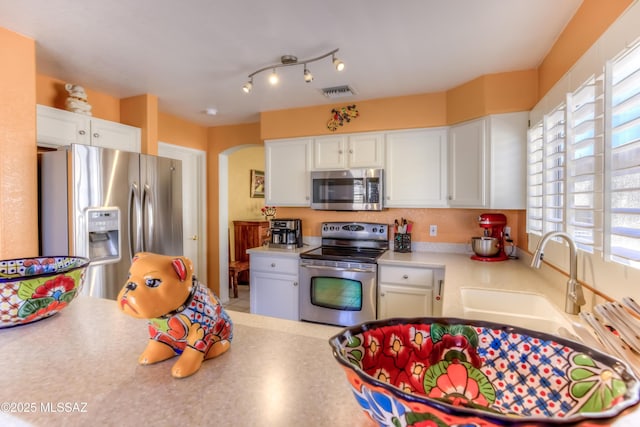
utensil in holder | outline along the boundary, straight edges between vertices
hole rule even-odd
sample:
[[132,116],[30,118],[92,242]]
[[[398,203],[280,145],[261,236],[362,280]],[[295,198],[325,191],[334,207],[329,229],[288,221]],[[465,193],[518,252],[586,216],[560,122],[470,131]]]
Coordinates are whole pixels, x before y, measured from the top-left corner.
[[394,233],[394,252],[398,252],[405,253],[411,252],[411,233]]

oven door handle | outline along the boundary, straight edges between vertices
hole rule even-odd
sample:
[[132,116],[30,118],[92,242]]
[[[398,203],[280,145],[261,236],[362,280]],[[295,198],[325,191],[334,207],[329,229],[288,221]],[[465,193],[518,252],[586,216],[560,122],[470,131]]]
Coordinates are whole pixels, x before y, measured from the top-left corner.
[[329,270],[336,271],[358,272],[365,272],[374,273],[374,271],[369,270],[365,269],[353,268],[344,268],[328,266],[312,265],[302,264],[301,267],[303,267],[313,269]]

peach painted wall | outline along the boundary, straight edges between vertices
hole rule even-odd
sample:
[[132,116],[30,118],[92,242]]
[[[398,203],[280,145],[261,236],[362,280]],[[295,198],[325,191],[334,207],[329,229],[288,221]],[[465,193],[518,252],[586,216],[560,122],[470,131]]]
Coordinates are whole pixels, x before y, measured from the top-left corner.
[[208,286],[219,294],[219,284],[217,280],[220,272],[219,231],[219,193],[218,160],[219,154],[231,148],[246,145],[263,145],[260,136],[260,123],[251,123],[247,124],[213,127],[208,129],[207,172],[207,237],[207,258],[209,262],[207,268]]
[[331,132],[327,127],[327,122],[331,119],[331,109],[347,106],[347,102],[337,102],[321,106],[262,112],[260,123],[260,135],[263,140],[282,138],[316,135],[413,128],[442,126],[446,124],[446,94],[442,92],[362,101],[356,103],[359,113],[359,117],[341,127],[336,132]]
[[485,75],[447,91],[447,124],[449,125],[492,114],[525,111],[529,111],[537,102],[537,74],[536,69]]
[[556,42],[541,64],[538,69],[539,90],[538,99],[542,98],[553,86],[594,43],[604,32],[635,0],[617,0],[613,1],[591,0],[583,0],[582,4],[558,38]]
[[146,154],[157,155],[158,149],[158,96],[147,94],[127,98],[120,100],[121,116],[121,122],[125,124],[141,128],[141,152]]
[[[277,211],[277,218],[299,218],[303,220],[303,236],[320,236],[320,223],[326,221],[360,221],[393,224],[395,219],[405,218],[413,222],[412,241],[417,242],[469,243],[472,236],[480,236],[482,231],[477,224],[477,218],[480,213],[491,212],[499,212],[506,215],[508,224],[514,232],[522,227],[526,218],[522,210],[502,210],[448,209],[389,209],[379,212],[349,212],[317,211],[306,208],[287,208],[279,207]],[[516,245],[522,247],[527,234],[514,234],[513,238]],[[432,223],[438,226],[438,235],[434,237],[429,236],[429,227]]]
[[[41,74],[37,74],[36,79],[36,103],[42,105],[48,106],[65,110],[65,104],[68,94],[64,87],[66,82]],[[87,94],[88,103],[92,106],[92,115],[95,117],[116,122],[120,122],[120,99],[104,93],[93,90],[85,86],[84,87]],[[83,85],[82,82],[71,82],[73,83]]]
[[38,220],[37,193],[33,191],[37,186],[37,153],[35,129],[36,115],[34,105],[36,100],[35,79],[35,41],[12,32],[0,27],[0,65],[0,100],[0,176],[0,259],[7,259],[38,256]]
[[[446,92],[442,93],[355,102],[361,115],[334,133],[340,133],[443,126],[489,114],[529,110],[535,105],[537,89],[537,73],[533,70],[486,75]],[[412,239],[417,242],[467,243],[471,237],[480,235],[481,231],[477,224],[478,215],[489,210],[475,209],[389,209],[382,212],[335,212],[315,211],[305,208],[279,208],[278,217],[298,217],[303,219],[304,234],[311,236],[319,236],[321,222],[336,220],[393,223],[394,218],[404,217],[416,222]],[[261,114],[261,137],[265,139],[294,137],[310,135],[333,134],[326,127],[326,121],[329,117],[328,113],[332,108],[347,105],[343,103],[327,106],[265,112]],[[517,246],[527,248],[524,210],[505,211]],[[439,231],[436,237],[429,237],[428,228],[429,224],[437,224]]]
[[208,146],[207,141],[207,128],[193,123],[178,117],[166,113],[158,112],[158,140],[167,143],[186,147],[198,150],[206,151]]

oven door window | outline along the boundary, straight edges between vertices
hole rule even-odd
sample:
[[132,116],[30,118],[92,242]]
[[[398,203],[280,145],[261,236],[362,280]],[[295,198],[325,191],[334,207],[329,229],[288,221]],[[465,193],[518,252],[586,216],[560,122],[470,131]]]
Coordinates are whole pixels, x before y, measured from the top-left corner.
[[362,282],[353,279],[330,277],[312,277],[310,291],[311,295],[311,303],[316,306],[343,311],[362,311],[363,295]]

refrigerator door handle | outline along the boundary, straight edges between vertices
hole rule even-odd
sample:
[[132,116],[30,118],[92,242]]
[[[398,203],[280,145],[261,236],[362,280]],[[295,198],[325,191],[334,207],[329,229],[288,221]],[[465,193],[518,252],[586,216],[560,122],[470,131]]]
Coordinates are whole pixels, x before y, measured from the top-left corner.
[[154,206],[153,193],[149,185],[145,184],[144,186],[142,200],[143,221],[142,234],[142,245],[143,251],[150,251],[154,246],[154,233],[155,229],[154,218]]
[[[129,196],[128,209],[129,237],[129,256],[131,260],[136,253],[142,251],[140,243],[140,238],[142,229],[140,200],[139,189],[137,183],[132,183],[130,187],[130,192]],[[135,224],[135,230],[133,229]]]

